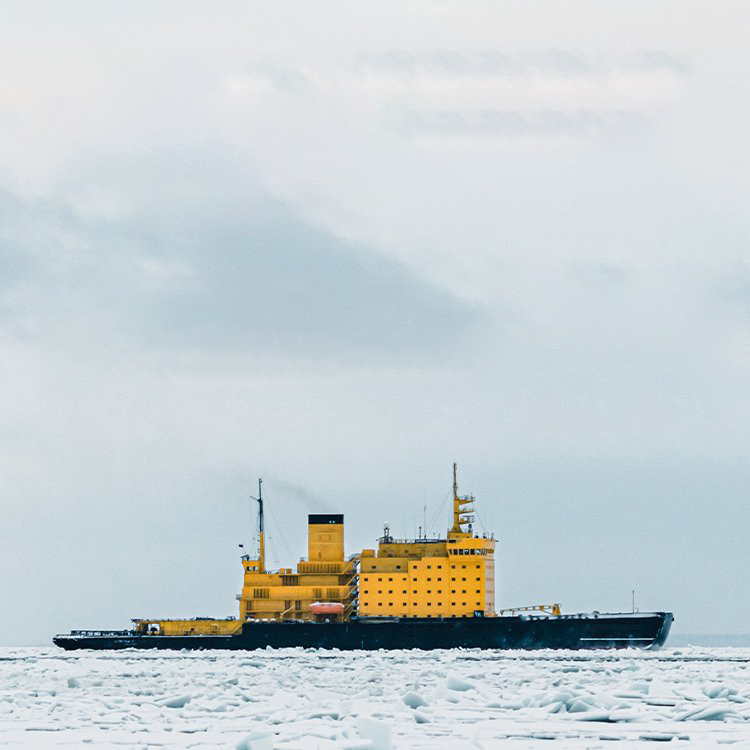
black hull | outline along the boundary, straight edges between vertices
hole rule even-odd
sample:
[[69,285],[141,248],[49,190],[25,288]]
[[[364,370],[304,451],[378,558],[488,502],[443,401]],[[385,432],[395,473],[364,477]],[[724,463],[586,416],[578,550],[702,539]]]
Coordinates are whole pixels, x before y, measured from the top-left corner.
[[546,649],[659,648],[666,642],[673,619],[672,613],[625,613],[592,615],[566,615],[558,617],[501,617],[441,619],[355,620],[345,623],[246,622],[240,635],[228,636],[174,636],[138,635],[126,632],[95,635],[58,635],[53,639],[55,644],[65,649],[204,649],[249,650],[269,647],[274,648],[300,647],[348,650],[470,648],[493,649]]

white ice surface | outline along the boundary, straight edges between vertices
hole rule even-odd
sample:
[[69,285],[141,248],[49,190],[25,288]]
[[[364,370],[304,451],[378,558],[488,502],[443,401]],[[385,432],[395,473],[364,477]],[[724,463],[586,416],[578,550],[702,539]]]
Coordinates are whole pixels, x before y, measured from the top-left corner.
[[509,652],[476,650],[363,652],[285,650],[248,652],[66,652],[53,648],[0,648],[0,746],[19,748],[77,747],[118,748],[196,748],[402,750],[409,748],[491,749],[564,748],[649,748],[670,740],[669,748],[750,747],[750,649],[692,647],[651,652]]

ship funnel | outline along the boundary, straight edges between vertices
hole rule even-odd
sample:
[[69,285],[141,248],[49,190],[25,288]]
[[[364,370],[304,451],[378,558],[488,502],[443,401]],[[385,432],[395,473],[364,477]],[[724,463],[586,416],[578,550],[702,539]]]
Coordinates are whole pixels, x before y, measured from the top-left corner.
[[309,514],[308,519],[308,558],[309,562],[320,561],[344,561],[344,514]]

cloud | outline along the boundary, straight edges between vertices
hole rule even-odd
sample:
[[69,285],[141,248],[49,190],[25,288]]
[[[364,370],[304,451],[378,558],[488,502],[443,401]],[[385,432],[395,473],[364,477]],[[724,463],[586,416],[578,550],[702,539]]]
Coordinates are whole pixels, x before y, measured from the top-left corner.
[[[423,280],[403,264],[381,256],[367,246],[351,243],[311,224],[286,204],[259,193],[248,206],[186,203],[107,220],[89,220],[14,200],[16,225],[46,227],[49,235],[58,237],[57,245],[35,245],[19,231],[3,244],[4,284],[8,301],[26,273],[29,288],[6,309],[7,325],[26,321],[26,331],[60,330],[60,326],[105,339],[113,338],[159,351],[274,355],[287,358],[328,359],[371,365],[424,362],[441,358],[447,339],[467,346],[484,322],[482,310]],[[27,270],[36,262],[34,277]]]
[[499,137],[512,138],[524,137],[529,138],[579,138],[607,132],[631,135],[650,126],[650,120],[643,114],[633,110],[617,110],[609,112],[599,112],[583,109],[570,112],[562,110],[546,109],[526,111],[507,109],[484,109],[464,111],[449,109],[428,110],[411,107],[399,107],[391,110],[387,120],[392,128],[408,136],[491,138]]
[[679,76],[689,73],[689,64],[683,59],[660,50],[644,49],[629,53],[588,55],[574,50],[552,48],[544,50],[508,52],[496,49],[484,49],[465,52],[447,49],[419,52],[395,49],[358,54],[352,66],[360,73],[381,76],[413,76],[420,75],[451,77],[524,77],[534,75],[562,77],[574,77],[596,75],[664,73]]

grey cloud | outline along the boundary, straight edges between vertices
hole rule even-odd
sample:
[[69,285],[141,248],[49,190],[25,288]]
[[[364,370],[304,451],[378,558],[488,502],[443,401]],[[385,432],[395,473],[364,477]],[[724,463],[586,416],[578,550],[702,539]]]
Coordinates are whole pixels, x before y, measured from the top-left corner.
[[308,75],[301,70],[286,66],[280,65],[268,59],[260,59],[252,61],[245,66],[244,73],[264,80],[271,85],[278,89],[292,92],[309,89],[312,83]]
[[618,132],[629,133],[649,127],[650,120],[641,113],[633,110],[619,110],[608,112],[596,112],[585,108],[570,112],[550,109],[526,111],[507,109],[485,109],[470,111],[443,109],[432,110],[404,107],[392,109],[387,116],[388,125],[408,136],[489,138],[496,137],[530,137],[535,138],[558,137],[583,137],[605,132]]
[[530,52],[506,52],[499,50],[486,49],[467,52],[451,50],[437,50],[421,53],[414,53],[402,50],[392,50],[359,54],[354,62],[354,68],[361,73],[380,75],[434,75],[448,77],[520,77],[538,74],[565,77],[572,77],[595,74],[638,73],[650,73],[665,72],[675,75],[686,75],[689,71],[689,65],[685,60],[660,50],[643,49],[629,54],[613,55],[588,55],[576,51],[561,49],[552,49]]
[[[162,210],[115,221],[54,223],[54,231],[61,235],[74,234],[85,251],[66,256],[59,248],[51,249],[30,279],[33,292],[25,304],[13,311],[17,317],[44,317],[51,328],[63,321],[74,327],[76,319],[98,321],[93,327],[89,322],[87,336],[99,325],[100,335],[141,344],[157,350],[247,354],[256,353],[295,358],[346,360],[350,365],[416,363],[439,359],[448,339],[466,347],[481,328],[485,317],[482,311],[423,281],[410,269],[367,248],[342,240],[308,222],[280,201],[258,196],[250,207],[198,207],[189,203],[178,209]],[[17,265],[32,255],[31,248],[14,247],[13,256]],[[51,219],[27,206],[25,219],[34,214],[34,224],[43,225]]]

